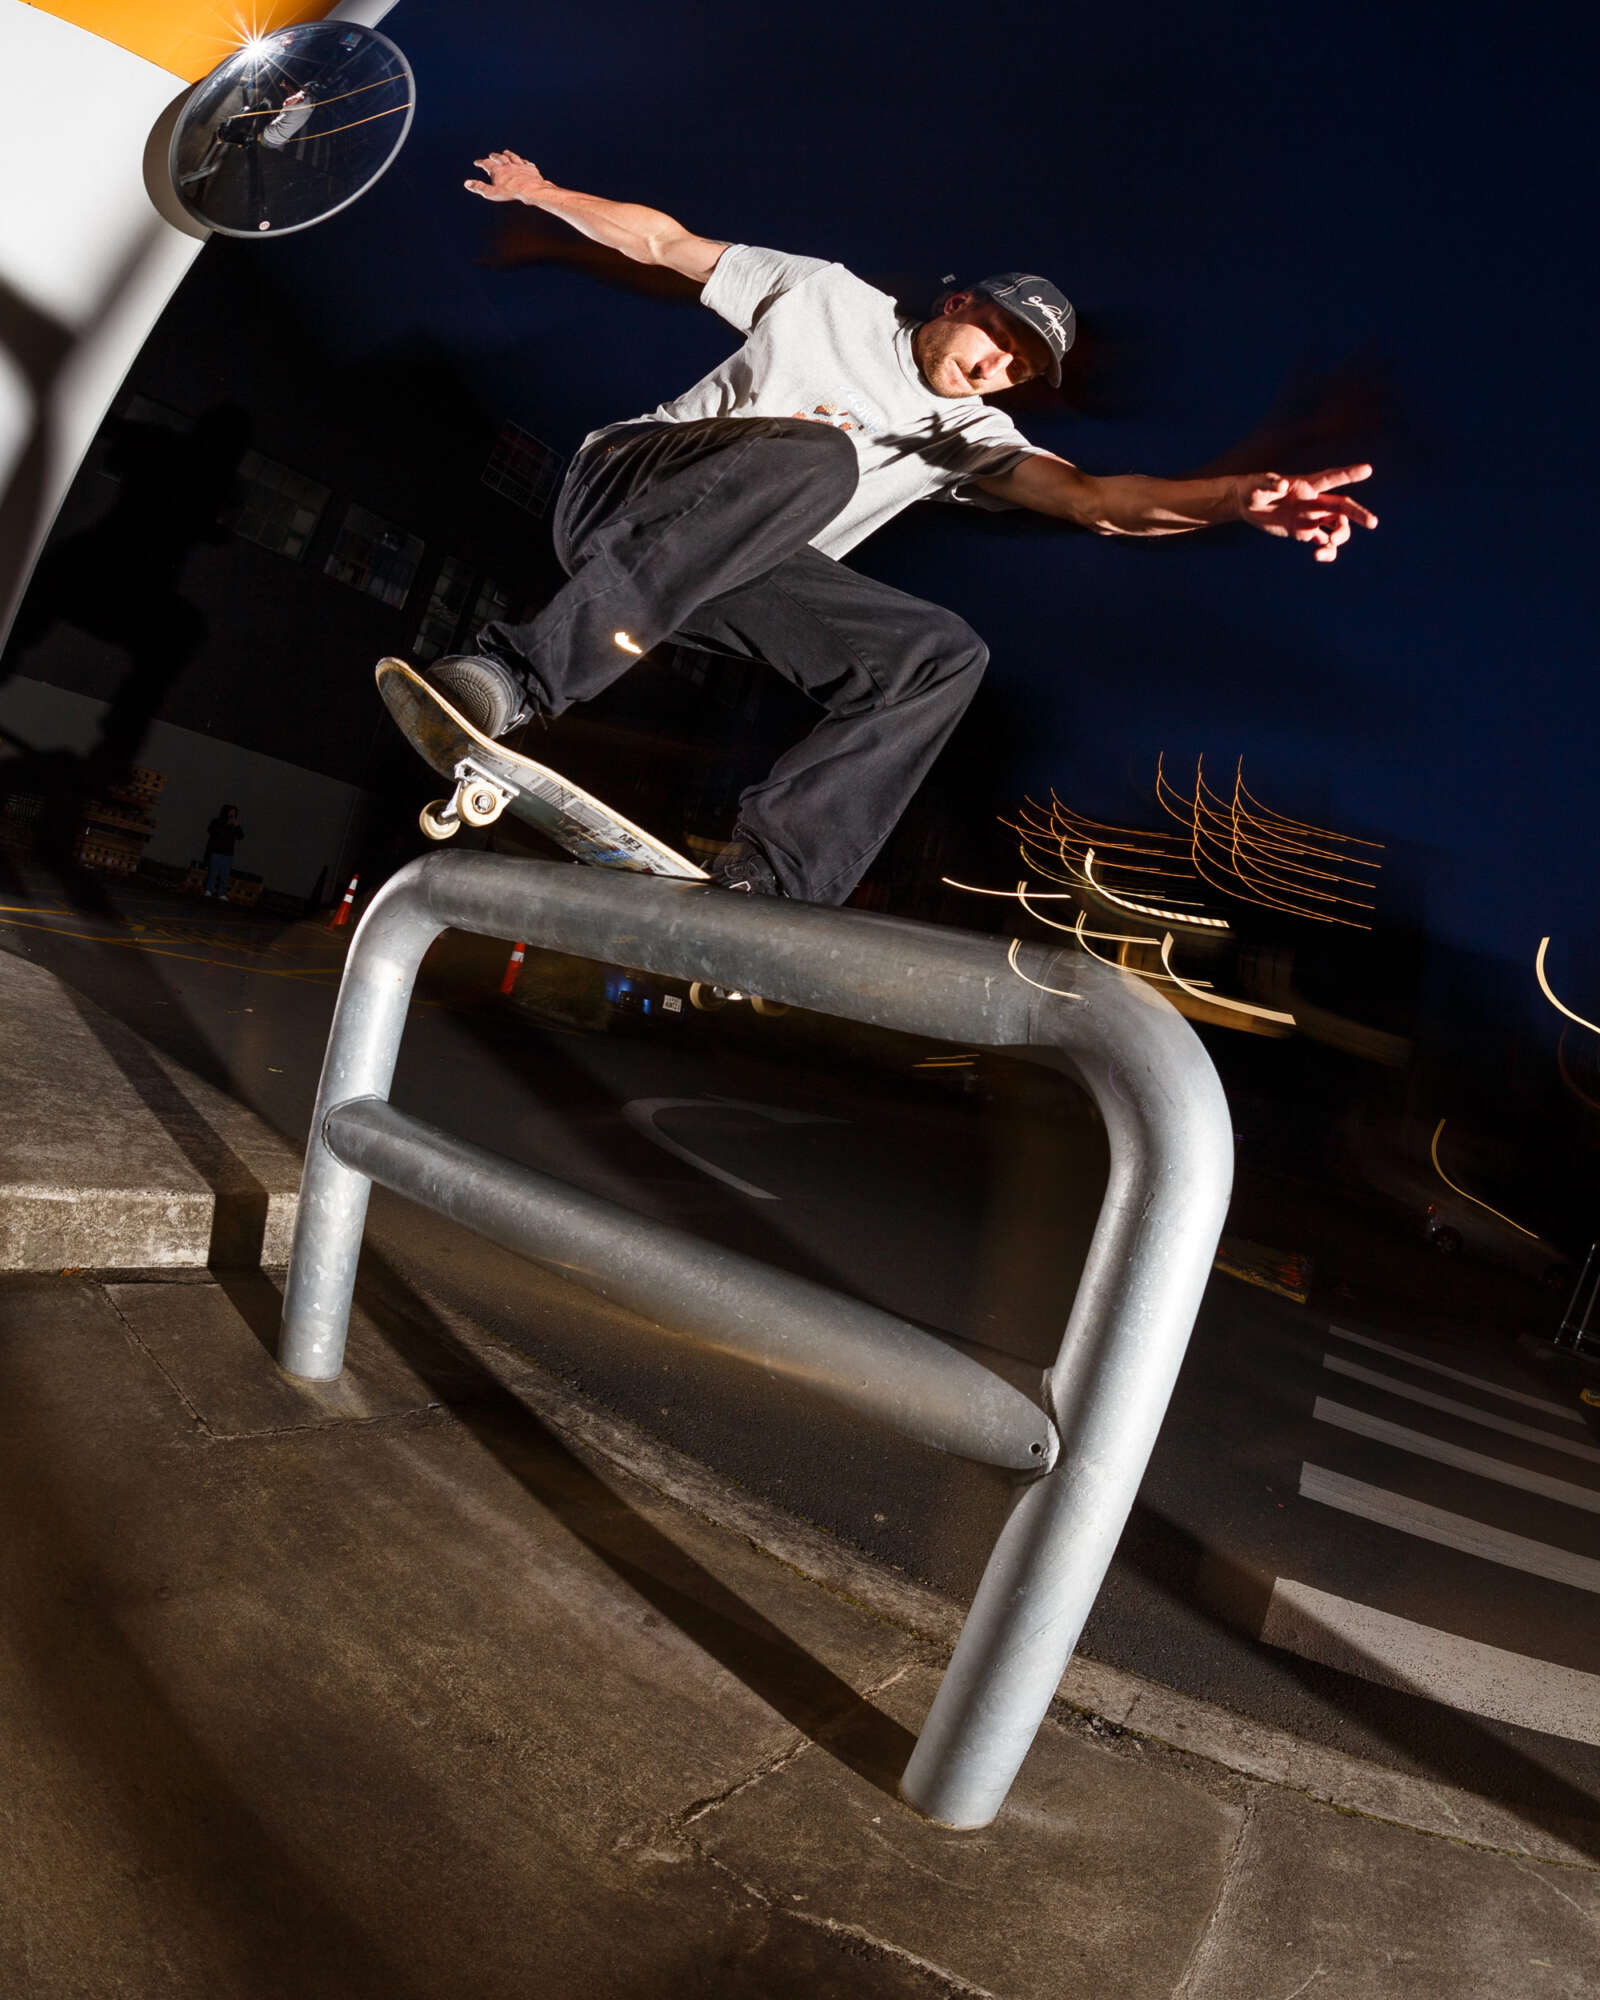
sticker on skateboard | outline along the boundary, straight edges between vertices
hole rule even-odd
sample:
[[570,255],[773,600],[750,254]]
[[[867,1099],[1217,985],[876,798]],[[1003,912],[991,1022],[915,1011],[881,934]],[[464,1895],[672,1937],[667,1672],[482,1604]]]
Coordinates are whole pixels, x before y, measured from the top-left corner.
[[555,771],[481,734],[409,664],[387,657],[375,669],[380,696],[399,727],[427,764],[455,784],[451,795],[423,807],[418,821],[427,837],[440,842],[453,836],[462,825],[487,827],[508,810],[581,860],[595,865],[690,880],[708,880],[703,869]]

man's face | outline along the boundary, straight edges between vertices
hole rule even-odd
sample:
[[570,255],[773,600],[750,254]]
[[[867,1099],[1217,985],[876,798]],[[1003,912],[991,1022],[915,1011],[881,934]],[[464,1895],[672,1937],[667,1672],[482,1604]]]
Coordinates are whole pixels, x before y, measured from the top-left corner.
[[951,398],[995,394],[1049,373],[1053,356],[1046,340],[990,301],[962,291],[949,297],[940,316],[921,325],[915,338],[916,358],[926,380],[937,394]]

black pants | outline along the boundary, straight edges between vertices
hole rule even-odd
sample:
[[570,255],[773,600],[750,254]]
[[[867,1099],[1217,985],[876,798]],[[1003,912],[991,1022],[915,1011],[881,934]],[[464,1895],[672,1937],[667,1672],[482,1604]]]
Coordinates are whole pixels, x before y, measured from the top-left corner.
[[738,826],[761,843],[788,895],[830,905],[844,902],[889,834],[971,699],[988,657],[983,641],[957,616],[860,575],[807,546],[851,498],[858,474],[854,447],[831,426],[799,419],[747,418],[630,426],[579,456],[565,482],[554,519],[555,548],[571,580],[531,622],[486,625],[479,643],[520,665],[538,703],[551,715],[597,694],[628,668],[635,656],[613,637],[620,632],[643,651],[666,639],[700,650],[767,663],[826,711],[813,730],[741,797]]

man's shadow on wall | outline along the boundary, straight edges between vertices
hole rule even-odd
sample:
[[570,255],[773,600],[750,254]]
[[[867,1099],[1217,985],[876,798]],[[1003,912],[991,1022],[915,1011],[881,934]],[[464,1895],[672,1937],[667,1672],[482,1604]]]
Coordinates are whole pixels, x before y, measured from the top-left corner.
[[[249,441],[250,419],[242,409],[228,405],[203,414],[189,430],[123,417],[112,426],[101,466],[119,485],[112,507],[89,526],[47,546],[22,604],[4,661],[5,675],[26,671],[29,657],[63,624],[120,648],[129,658],[92,746],[78,770],[61,773],[80,783],[104,781],[135,760],[166,695],[208,634],[208,620],[182,592],[182,570],[192,549],[228,539],[222,516],[235,498],[239,460]],[[6,774],[10,789],[27,788],[27,779],[46,774],[12,767]]]

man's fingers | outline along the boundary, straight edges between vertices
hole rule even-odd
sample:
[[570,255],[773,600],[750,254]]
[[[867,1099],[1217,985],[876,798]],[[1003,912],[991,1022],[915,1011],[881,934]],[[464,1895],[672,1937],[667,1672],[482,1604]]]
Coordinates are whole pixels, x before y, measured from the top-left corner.
[[1317,495],[1314,501],[1305,501],[1301,503],[1309,518],[1330,519],[1336,516],[1369,528],[1378,526],[1377,516],[1360,503],[1343,495],[1329,493]]
[[1260,475],[1249,489],[1248,505],[1267,504],[1288,494],[1290,482],[1285,478],[1272,474]]
[[1373,470],[1370,464],[1363,463],[1304,476],[1304,482],[1320,494],[1331,488],[1361,482],[1371,477]]

